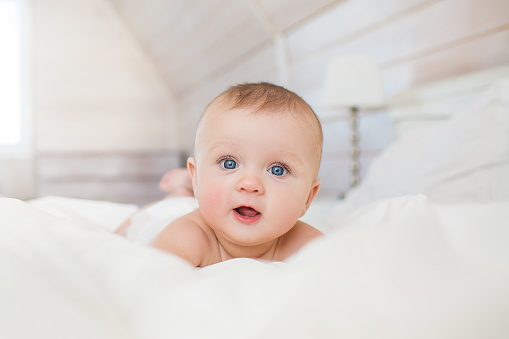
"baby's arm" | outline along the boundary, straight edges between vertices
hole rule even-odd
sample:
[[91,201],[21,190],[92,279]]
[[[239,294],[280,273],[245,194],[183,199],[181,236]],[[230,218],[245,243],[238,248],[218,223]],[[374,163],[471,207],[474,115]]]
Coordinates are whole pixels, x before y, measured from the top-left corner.
[[204,262],[207,253],[210,246],[209,240],[204,230],[193,220],[187,215],[177,219],[171,223],[162,231],[150,245],[154,247],[182,257],[196,267],[202,266]]

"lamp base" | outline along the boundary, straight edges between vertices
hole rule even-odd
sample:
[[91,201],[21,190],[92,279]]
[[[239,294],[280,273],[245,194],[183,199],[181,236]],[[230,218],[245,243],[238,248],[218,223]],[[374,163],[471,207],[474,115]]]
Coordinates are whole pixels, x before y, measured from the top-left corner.
[[350,140],[351,144],[350,161],[350,186],[351,188],[355,187],[359,184],[360,180],[359,174],[360,170],[360,166],[359,157],[360,153],[359,142],[359,131],[358,127],[359,123],[358,118],[358,107],[351,107],[350,112],[350,122],[351,136]]

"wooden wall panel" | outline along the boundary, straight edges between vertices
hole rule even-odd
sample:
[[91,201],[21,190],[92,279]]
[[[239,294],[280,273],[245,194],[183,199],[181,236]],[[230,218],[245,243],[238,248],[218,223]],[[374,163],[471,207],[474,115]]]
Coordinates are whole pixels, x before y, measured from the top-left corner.
[[[165,44],[166,50],[163,55],[167,60],[164,65],[171,65],[171,69],[183,72],[187,72],[193,68],[197,63],[202,63],[202,60],[208,58],[210,53],[214,53],[218,46],[222,41],[228,41],[235,32],[237,27],[251,20],[246,19],[252,14],[247,11],[245,4],[241,2],[222,1],[224,2],[215,8],[221,8],[221,10],[209,10],[193,24],[194,29],[192,34],[183,34],[180,31],[181,39],[179,44],[170,48]],[[195,41],[203,41],[203,44],[196,44]],[[180,50],[180,53],[174,53],[175,50]],[[198,5],[194,8],[200,8]]]
[[34,197],[36,180],[33,173],[33,158],[0,158],[0,197],[11,197],[19,199],[29,199]]
[[319,55],[330,49],[348,42],[356,40],[364,35],[379,29],[394,21],[405,17],[437,2],[437,0],[356,0],[341,2],[313,20],[308,21],[290,31],[288,35],[288,44],[293,61],[297,61],[315,55]]
[[259,2],[270,18],[276,30],[276,31],[283,32],[299,25],[301,22],[309,20],[309,18],[327,10],[333,5],[344,0],[325,0],[303,1],[296,4],[295,0],[281,0],[277,1],[271,0],[257,0]]
[[[214,49],[206,51],[200,55],[200,59],[195,59],[193,64],[179,72],[177,78],[178,78],[182,89],[176,92],[177,95],[186,95],[194,87],[202,86],[204,82],[211,78],[221,76],[221,74],[230,72],[231,68],[240,65],[239,60],[244,62],[248,58],[266,45],[268,39],[263,30],[257,23],[249,22],[244,26],[235,31],[226,39],[216,44]],[[224,58],[224,52],[232,58]]]
[[[509,62],[509,48],[500,48],[509,45],[509,2],[500,0],[483,1],[479,0],[471,1],[450,0],[434,1],[378,1],[360,0],[342,3],[320,17],[288,33],[288,40],[292,58],[290,78],[290,87],[302,95],[318,113],[324,123],[324,142],[327,150],[331,150],[336,144],[337,150],[324,153],[321,173],[325,188],[335,190],[341,185],[342,191],[346,189],[348,170],[339,173],[343,176],[339,181],[330,175],[339,172],[328,169],[347,162],[348,154],[340,150],[348,146],[348,121],[334,121],[334,116],[345,119],[348,111],[325,110],[321,106],[321,89],[328,61],[337,54],[368,54],[375,58],[381,67],[385,90],[390,94],[424,83]],[[369,124],[366,116],[361,117],[361,140],[367,137],[373,140],[360,143],[364,152],[374,156],[388,145],[394,132],[386,115],[381,111],[377,124]]]
[[[158,40],[155,45],[156,49],[157,57],[168,58],[168,65],[172,65],[172,58],[185,54],[187,48],[194,45],[205,31],[215,31],[220,27],[216,25],[216,20],[226,19],[223,15],[225,12],[231,16],[230,21],[225,21],[227,27],[231,27],[229,22],[234,22],[235,20],[245,18],[245,14],[241,12],[237,12],[237,16],[233,16],[228,7],[232,5],[232,2],[227,0],[212,0],[208,1],[181,1],[185,3],[179,6],[164,7],[164,11],[162,17],[165,18],[166,26],[161,30],[157,36]],[[140,28],[151,27],[154,21],[152,17],[147,17],[140,20],[136,12],[130,16],[140,21]],[[137,4],[137,8],[152,7],[150,6],[158,7],[163,3],[148,3],[144,2]],[[217,31],[218,35],[214,36],[212,40],[218,40],[222,35],[220,31]],[[207,40],[201,46],[206,47]],[[160,43],[163,38],[166,43]]]
[[[406,15],[390,21],[374,30],[365,31],[354,39],[339,42],[315,53],[302,58],[298,57],[299,53],[295,51],[297,56],[293,59],[291,79],[291,83],[300,90],[320,86],[323,80],[327,63],[333,56],[343,54],[369,54],[377,60],[382,68],[391,67],[397,64],[412,63],[420,58],[437,53],[467,42],[471,39],[484,38],[483,33],[487,31],[492,33],[506,26],[509,22],[509,2],[503,1],[490,1],[500,4],[495,6],[486,1],[478,0],[472,1],[450,0],[435,2],[422,8],[418,11],[412,11]],[[308,41],[301,41],[301,45],[306,45]]]
[[[157,191],[157,182],[165,171],[181,165],[180,157],[178,163],[158,160],[166,166],[153,167],[150,158],[143,162],[136,160],[120,163],[99,157],[82,157],[84,153],[97,153],[122,154],[136,152],[145,153],[178,148],[176,103],[164,80],[138,42],[132,35],[109,2],[105,0],[78,1],[74,0],[34,0],[33,4],[34,32],[33,50],[35,67],[33,86],[33,104],[35,127],[35,158],[33,172],[35,192],[38,196],[52,194],[94,199],[108,199],[114,201],[143,203],[160,195]],[[113,171],[114,177],[105,177],[105,171]],[[49,153],[53,154],[52,161],[44,156]]]
[[108,2],[101,0],[85,1],[43,0],[34,2],[35,60],[34,102],[36,130],[35,145],[36,151],[47,152],[96,150],[128,150],[177,148],[176,127],[176,104],[161,77],[152,66],[147,57],[113,10]]
[[509,46],[509,25],[505,25],[497,29],[493,29],[487,34],[479,34],[443,49],[422,56],[418,58],[409,60],[406,62],[387,66],[383,68],[382,72],[386,89],[389,94],[395,93],[425,83],[445,78],[463,74],[483,69],[505,64],[509,63],[509,48],[504,48],[500,46]]
[[113,153],[68,153],[40,154],[37,158],[37,194],[40,196],[55,195],[86,199],[104,200],[142,205],[162,198],[165,193],[158,191],[158,183],[163,174],[172,169],[183,166],[182,154],[176,152],[138,153],[115,152]]
[[[98,0],[87,2],[55,0],[36,0],[43,20],[36,25],[49,35],[41,34],[39,50],[40,63],[54,74],[66,70],[52,78],[49,71],[39,78],[39,111],[55,120],[54,110],[64,111],[93,120],[109,111],[126,112],[126,120],[118,134],[125,132],[134,141],[106,140],[106,135],[96,127],[95,139],[79,133],[80,146],[106,144],[110,148],[122,141],[129,147],[139,144],[148,149],[173,133],[154,126],[157,115],[145,113],[148,118],[142,122],[143,103],[149,102],[145,111],[178,111],[178,119],[172,116],[171,121],[179,123],[178,140],[172,139],[183,152],[191,153],[197,121],[206,104],[227,87],[238,82],[266,80],[282,84],[302,95],[319,115],[325,131],[324,157],[320,174],[323,181],[322,194],[334,194],[348,189],[348,147],[349,133],[346,110],[324,110],[321,104],[322,84],[329,59],[340,54],[367,54],[373,56],[381,67],[385,90],[390,94],[430,81],[502,64],[509,63],[509,3],[505,0],[345,0],[257,0],[272,28],[283,36],[283,49],[279,50],[271,34],[246,2],[233,0],[202,0],[198,1],[160,0],[109,0],[129,26],[141,46],[130,40],[125,30],[115,28],[106,38],[97,23],[111,15],[99,9],[100,20],[96,16]],[[362,174],[368,169],[370,161],[392,141],[393,131],[385,111],[361,115]],[[128,104],[111,103],[110,98],[121,98],[124,92],[133,98]],[[111,120],[105,119],[104,131],[116,131],[114,113]],[[73,89],[65,87],[74,80],[78,83],[99,85]],[[148,76],[151,71],[164,77],[166,87]],[[43,135],[49,135],[51,128],[43,123],[39,126]],[[278,63],[278,55],[287,52],[287,63]],[[140,124],[138,137],[134,137],[136,122]],[[69,35],[59,34],[63,27],[68,27]],[[95,106],[89,100],[100,97]],[[77,8],[81,8],[82,16],[76,16]],[[151,59],[138,57],[145,52]],[[69,55],[68,59],[62,57],[62,50]],[[150,136],[146,135],[152,128],[155,132]],[[92,58],[96,54],[102,58]]]

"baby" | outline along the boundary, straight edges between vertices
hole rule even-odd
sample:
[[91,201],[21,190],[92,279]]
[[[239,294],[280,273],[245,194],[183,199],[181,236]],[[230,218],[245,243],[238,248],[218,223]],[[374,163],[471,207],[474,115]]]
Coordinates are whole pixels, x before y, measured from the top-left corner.
[[308,242],[323,235],[319,231],[298,219],[304,215],[319,190],[320,180],[316,179],[321,159],[323,137],[320,122],[311,108],[301,97],[282,87],[268,83],[249,83],[231,87],[221,94],[208,105],[199,121],[195,142],[194,156],[188,159],[187,166],[191,179],[193,191],[199,206],[196,210],[173,221],[162,230],[152,242],[152,246],[182,257],[197,267],[203,267],[233,258],[245,257],[271,261],[283,261]]

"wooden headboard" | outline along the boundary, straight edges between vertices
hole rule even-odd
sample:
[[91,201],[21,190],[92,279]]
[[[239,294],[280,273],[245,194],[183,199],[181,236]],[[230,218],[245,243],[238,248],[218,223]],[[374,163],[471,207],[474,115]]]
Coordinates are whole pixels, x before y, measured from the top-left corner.
[[426,124],[432,124],[438,121],[449,118],[466,105],[480,95],[491,85],[498,80],[504,78],[509,77],[509,65],[501,66],[446,79],[430,83],[392,96],[388,98],[388,113],[395,126],[396,137],[406,134],[414,128]]
[[141,205],[163,198],[164,194],[158,190],[158,183],[161,177],[166,171],[183,166],[184,162],[183,155],[178,152],[163,151],[165,152],[150,152],[128,153],[117,152],[113,153],[49,154],[38,154],[36,158],[36,187],[38,196],[54,195],[85,199],[102,200],[124,203],[133,203]]

